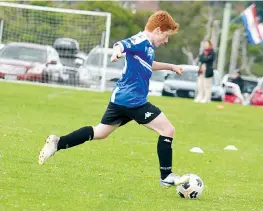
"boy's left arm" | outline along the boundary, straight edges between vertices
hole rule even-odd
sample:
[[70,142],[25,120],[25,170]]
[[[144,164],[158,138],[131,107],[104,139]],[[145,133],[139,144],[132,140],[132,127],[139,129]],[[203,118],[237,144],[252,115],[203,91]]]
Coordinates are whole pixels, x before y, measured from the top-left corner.
[[152,68],[153,71],[160,70],[170,70],[177,73],[178,74],[182,75],[184,71],[184,69],[183,68],[173,64],[160,62],[153,61]]

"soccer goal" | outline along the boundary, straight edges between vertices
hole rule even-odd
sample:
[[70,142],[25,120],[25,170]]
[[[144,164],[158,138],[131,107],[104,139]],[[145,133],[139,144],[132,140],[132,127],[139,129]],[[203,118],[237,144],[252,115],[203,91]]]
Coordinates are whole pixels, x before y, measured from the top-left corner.
[[30,81],[35,82],[77,87],[94,88],[103,91],[107,88],[107,78],[113,79],[107,76],[106,72],[110,57],[109,40],[110,36],[111,14],[112,13],[46,7],[4,2],[0,2],[0,43],[3,47],[0,53],[0,78],[8,80]]

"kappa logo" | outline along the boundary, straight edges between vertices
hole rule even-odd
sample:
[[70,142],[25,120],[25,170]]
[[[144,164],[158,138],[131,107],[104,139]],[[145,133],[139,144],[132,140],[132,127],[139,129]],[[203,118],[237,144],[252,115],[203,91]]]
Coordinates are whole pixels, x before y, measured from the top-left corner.
[[149,118],[153,113],[149,112],[146,112],[145,115],[145,119]]
[[164,139],[164,143],[165,142],[171,143],[171,140],[167,139]]

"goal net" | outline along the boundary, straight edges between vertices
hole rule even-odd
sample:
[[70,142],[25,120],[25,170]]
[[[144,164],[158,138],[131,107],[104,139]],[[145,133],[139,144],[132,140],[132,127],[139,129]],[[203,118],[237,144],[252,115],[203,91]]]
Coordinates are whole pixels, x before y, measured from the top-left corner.
[[[109,87],[113,79],[107,75],[107,66],[109,62],[110,55],[109,42],[111,18],[111,13],[56,8],[46,7],[0,2],[0,42],[1,46],[0,57],[0,78],[7,80],[16,80],[37,82],[80,87],[94,88],[103,91]],[[114,71],[109,71],[111,76]]]

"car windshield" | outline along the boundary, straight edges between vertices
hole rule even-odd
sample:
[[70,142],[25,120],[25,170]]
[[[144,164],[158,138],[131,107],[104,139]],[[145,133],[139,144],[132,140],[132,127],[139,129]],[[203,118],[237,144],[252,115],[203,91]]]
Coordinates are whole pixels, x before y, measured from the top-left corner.
[[60,56],[60,60],[63,65],[65,66],[77,68],[81,65],[75,63],[75,60],[78,59],[82,60],[84,63],[84,59],[83,58],[73,57],[64,57]]
[[[257,86],[258,82],[256,81],[242,78],[243,80],[243,86],[242,93],[252,93],[253,89]],[[230,78],[229,76],[228,81],[232,82],[233,78],[231,76]]]
[[151,80],[156,81],[162,82],[166,79],[165,78],[166,73],[162,71],[153,71],[152,73]]
[[186,81],[195,82],[197,79],[197,73],[198,75],[197,71],[185,71],[183,75],[179,75],[174,73],[169,74],[167,78],[167,80],[177,80]]
[[257,86],[257,82],[256,81],[244,80],[243,92],[246,93],[252,93],[253,89]]
[[61,63],[65,66],[74,67],[76,66],[74,62],[75,60],[75,58],[73,57],[70,58],[66,57],[61,57],[60,55],[60,59]]
[[46,61],[46,51],[43,49],[26,47],[22,46],[18,46],[10,45],[11,46],[6,46],[0,53],[0,58],[6,59],[23,60],[21,61],[34,62],[45,63]]
[[[95,52],[97,53],[93,53],[89,54],[88,58],[85,63],[85,66],[92,65],[102,67],[103,65],[103,56],[104,56],[102,52]],[[125,64],[125,62],[124,57],[120,58],[117,62],[110,62],[111,55],[109,54],[108,53],[107,60],[107,67],[110,68],[114,68],[122,70]]]

